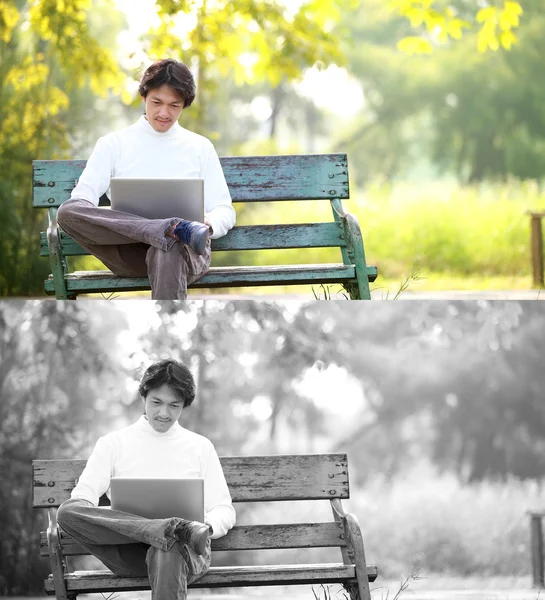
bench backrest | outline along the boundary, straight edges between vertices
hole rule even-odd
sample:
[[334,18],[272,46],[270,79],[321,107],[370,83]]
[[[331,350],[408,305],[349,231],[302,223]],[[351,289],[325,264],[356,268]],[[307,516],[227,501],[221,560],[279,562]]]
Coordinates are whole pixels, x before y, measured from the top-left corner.
[[[346,154],[318,154],[311,155],[254,156],[250,157],[221,157],[220,159],[233,202],[253,202],[291,200],[327,200],[336,198],[345,199],[349,197],[349,187],[347,158]],[[72,191],[86,164],[86,160],[35,160],[33,164],[33,207],[58,207],[69,198]],[[109,205],[107,197],[103,195],[100,205]]]
[[[347,458],[346,454],[317,454],[313,455],[289,455],[230,457],[221,457],[220,461],[234,502],[342,499],[349,498],[349,482]],[[212,550],[235,550],[277,548],[346,547],[342,529],[336,522],[324,523],[283,524],[239,526],[230,531],[227,536],[213,541]],[[33,465],[33,507],[38,508],[57,507],[68,498],[86,464],[86,460],[34,460]],[[68,539],[64,549],[66,555],[88,553]],[[42,553],[47,554],[46,534],[42,534]]]

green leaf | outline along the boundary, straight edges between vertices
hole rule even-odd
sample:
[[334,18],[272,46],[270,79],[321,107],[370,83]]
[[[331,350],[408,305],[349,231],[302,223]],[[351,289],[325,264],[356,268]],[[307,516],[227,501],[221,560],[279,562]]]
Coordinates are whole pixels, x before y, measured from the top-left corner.
[[430,41],[424,38],[417,36],[411,36],[401,39],[397,44],[397,49],[409,55],[420,54],[433,54],[433,47]]
[[517,43],[517,38],[514,33],[510,30],[506,31],[503,31],[500,33],[499,40],[502,47],[508,50],[515,44]]
[[481,23],[491,20],[496,18],[497,8],[493,6],[489,6],[481,9],[477,13],[476,18],[476,22]]

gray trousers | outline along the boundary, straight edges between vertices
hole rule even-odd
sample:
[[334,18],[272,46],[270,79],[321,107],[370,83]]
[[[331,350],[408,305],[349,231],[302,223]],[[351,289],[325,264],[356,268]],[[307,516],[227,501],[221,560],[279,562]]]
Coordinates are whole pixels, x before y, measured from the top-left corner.
[[179,218],[151,220],[124,212],[95,207],[92,203],[82,199],[72,199],[62,204],[58,210],[57,219],[63,230],[85,249],[100,260],[116,275],[122,277],[149,277],[153,299],[174,299],[185,300],[187,296],[187,286],[207,273],[210,267],[211,254],[209,239],[204,255],[198,255],[189,247],[165,235],[170,228],[180,222]]
[[58,522],[64,531],[100,560],[116,575],[128,577],[148,577],[152,591],[152,600],[185,600],[187,596],[187,585],[202,577],[208,570],[210,566],[211,555],[209,538],[204,555],[197,555],[191,548],[177,540],[174,534],[175,527],[184,520],[180,518],[160,519],[149,519],[110,509],[96,507],[85,499],[69,499],[60,506],[57,515]]

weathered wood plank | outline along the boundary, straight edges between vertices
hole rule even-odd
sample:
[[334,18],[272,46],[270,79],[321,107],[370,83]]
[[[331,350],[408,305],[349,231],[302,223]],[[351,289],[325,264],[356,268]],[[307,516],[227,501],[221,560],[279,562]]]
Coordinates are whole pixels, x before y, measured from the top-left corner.
[[[356,583],[354,566],[335,563],[325,564],[295,565],[270,565],[262,566],[212,567],[205,576],[189,586],[190,588],[219,587],[240,587],[262,585],[288,585],[322,583]],[[77,571],[66,576],[67,588],[68,592],[87,593],[117,591],[133,591],[150,589],[147,577],[124,578],[118,577],[109,571]],[[369,566],[367,572],[369,581],[374,581],[378,575],[376,566]],[[54,585],[51,577],[45,581],[45,589],[48,594],[54,594]]]
[[[234,502],[349,498],[349,480],[346,454],[316,454],[314,455],[288,455],[233,457],[219,457]],[[67,499],[86,463],[86,460],[65,460],[33,460],[33,475],[34,507],[47,507],[58,506]]]
[[[308,248],[331,247],[346,247],[346,241],[341,239],[342,227],[335,222],[325,223],[277,225],[241,226],[233,228],[226,236],[212,240],[212,251],[231,251],[271,249]],[[64,256],[88,255],[89,253],[78,244],[66,233],[62,232],[60,238]],[[49,252],[46,232],[41,232],[40,236],[41,248],[41,256],[49,256]]]
[[[264,525],[244,525],[236,526],[221,538],[212,540],[212,551],[228,551],[299,548],[342,547],[346,546],[342,526],[335,522],[323,523],[284,524]],[[78,544],[67,534],[61,533],[62,547],[64,556],[89,554],[89,552]],[[48,549],[46,532],[41,532],[40,543],[40,552],[42,556],[48,556]]]
[[[220,159],[233,201],[255,202],[277,200],[295,200],[339,198],[344,199],[349,198],[349,186],[346,154],[325,154],[321,155],[299,155],[236,157],[221,157]],[[86,164],[86,160],[73,160],[53,161],[33,160],[33,206],[38,207],[51,207],[58,206],[68,199]]]
[[[253,266],[249,267],[212,267],[208,273],[189,287],[194,289],[207,288],[236,287],[269,285],[324,284],[342,283],[346,282],[355,283],[355,265],[347,265],[330,263],[321,265]],[[109,270],[101,271],[79,271],[71,273],[66,276],[67,288],[69,292],[83,293],[150,290],[148,277],[140,278],[123,278],[114,276]],[[377,274],[377,267],[367,265],[366,270],[370,282],[375,281]],[[54,294],[54,282],[51,276],[45,282],[45,289],[48,294]]]

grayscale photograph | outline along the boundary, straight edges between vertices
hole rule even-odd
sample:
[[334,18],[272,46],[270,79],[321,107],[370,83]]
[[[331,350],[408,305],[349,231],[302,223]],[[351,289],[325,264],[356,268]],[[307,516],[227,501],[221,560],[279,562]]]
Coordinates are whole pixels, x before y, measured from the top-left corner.
[[162,598],[173,581],[192,597],[344,598],[455,598],[463,589],[466,597],[536,598],[543,581],[542,518],[544,514],[545,440],[545,311],[541,302],[398,302],[366,304],[339,302],[262,301],[150,302],[47,302],[30,300],[0,302],[0,520],[0,589],[3,595],[68,598],[152,598]]

